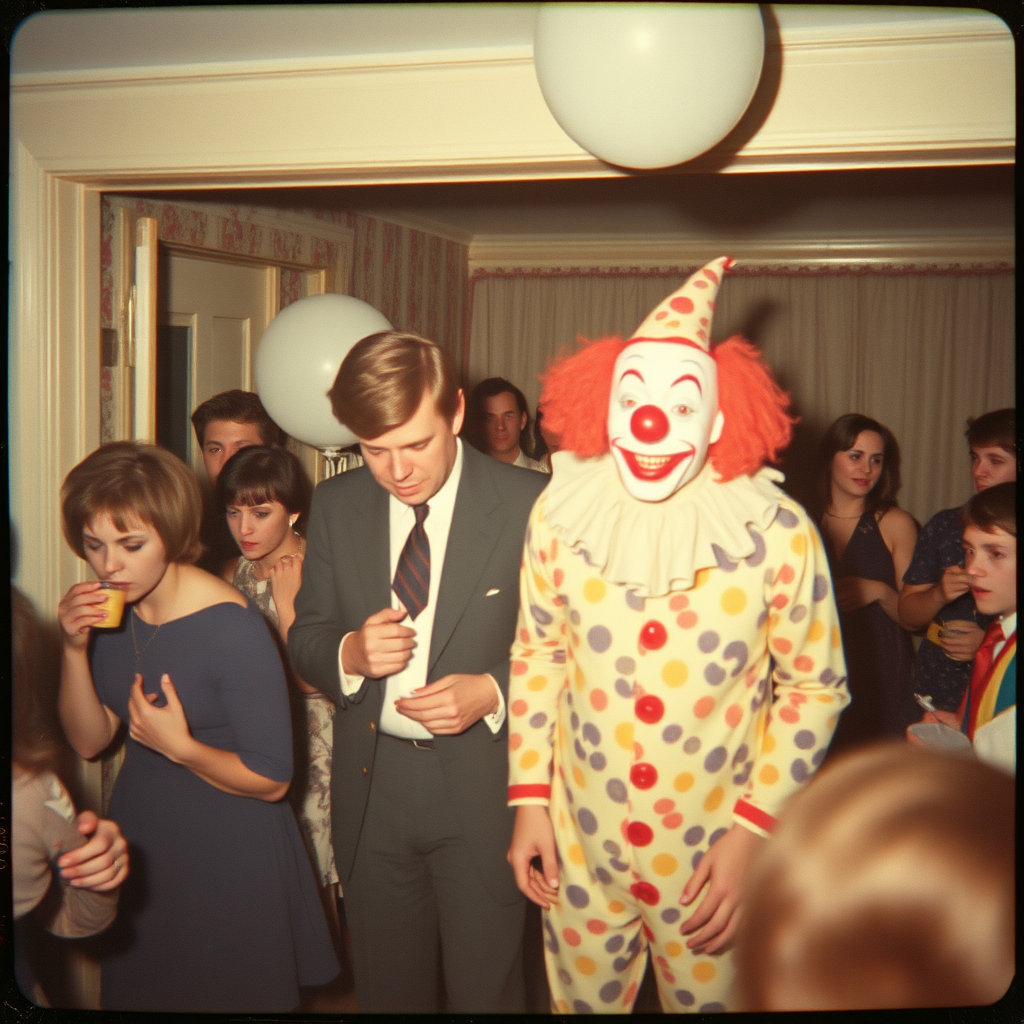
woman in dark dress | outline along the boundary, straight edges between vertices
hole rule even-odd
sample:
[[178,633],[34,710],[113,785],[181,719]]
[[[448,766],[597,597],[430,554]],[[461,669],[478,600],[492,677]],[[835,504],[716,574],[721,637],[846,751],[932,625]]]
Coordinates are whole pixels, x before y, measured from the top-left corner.
[[890,430],[876,421],[860,414],[847,414],[832,423],[820,445],[816,518],[824,538],[834,580],[852,703],[844,710],[829,750],[830,759],[839,750],[886,737],[902,736],[907,725],[920,718],[920,710],[913,699],[912,646],[908,635],[897,623],[898,592],[913,553],[918,528],[912,517],[895,503],[900,484],[898,445]]
[[286,794],[292,771],[291,732],[286,685],[280,659],[258,609],[229,584],[193,566],[200,549],[201,498],[193,474],[170,452],[139,442],[115,442],[97,450],[71,471],[62,488],[63,529],[68,543],[101,579],[122,583],[127,607],[120,628],[96,629],[104,614],[98,581],[72,585],[59,607],[63,646],[59,709],[67,737],[80,756],[93,759],[113,744],[123,722],[128,725],[124,761],[114,786],[110,809],[129,841],[134,869],[123,889],[119,918],[103,947],[101,1005],[110,1010],[280,1012],[299,1006],[299,986],[325,984],[338,970],[314,880]]

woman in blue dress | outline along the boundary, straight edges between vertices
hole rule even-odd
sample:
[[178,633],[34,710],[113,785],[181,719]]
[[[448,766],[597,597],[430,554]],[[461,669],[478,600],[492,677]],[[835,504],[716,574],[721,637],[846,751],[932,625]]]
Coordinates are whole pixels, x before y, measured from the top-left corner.
[[897,615],[899,590],[915,546],[917,526],[913,518],[895,504],[900,484],[898,444],[889,429],[867,416],[848,414],[837,419],[826,432],[819,449],[818,491],[815,511],[831,565],[840,620],[852,703],[844,710],[829,749],[829,758],[842,749],[883,738],[902,736],[907,725],[921,717],[913,696],[912,646],[909,636],[899,625]]
[[98,629],[105,599],[96,580],[72,585],[59,607],[63,649],[59,709],[66,735],[80,756],[94,759],[110,747],[126,724],[125,758],[114,786],[109,813],[119,822],[130,844],[133,870],[123,890],[119,918],[103,947],[101,1004],[108,1010],[279,1012],[298,1007],[300,986],[325,984],[339,971],[310,867],[286,794],[292,773],[291,729],[285,678],[278,653],[257,608],[226,582],[195,567],[200,548],[201,498],[193,474],[170,452],[141,442],[115,442],[98,449],[70,472],[62,488],[62,517],[66,541],[100,578],[123,584],[127,610],[118,629]]

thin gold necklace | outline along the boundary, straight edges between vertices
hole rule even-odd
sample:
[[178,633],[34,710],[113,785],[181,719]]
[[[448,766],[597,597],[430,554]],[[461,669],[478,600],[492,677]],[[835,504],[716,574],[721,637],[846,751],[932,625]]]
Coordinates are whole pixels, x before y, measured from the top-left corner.
[[832,518],[840,520],[855,520],[860,519],[863,513],[857,515],[851,516],[839,516],[832,513],[826,510],[824,514]]
[[142,656],[155,638],[163,623],[158,624],[153,633],[140,650],[137,643],[135,628],[136,611],[133,605],[131,620],[131,631],[136,661],[136,666],[138,666]]

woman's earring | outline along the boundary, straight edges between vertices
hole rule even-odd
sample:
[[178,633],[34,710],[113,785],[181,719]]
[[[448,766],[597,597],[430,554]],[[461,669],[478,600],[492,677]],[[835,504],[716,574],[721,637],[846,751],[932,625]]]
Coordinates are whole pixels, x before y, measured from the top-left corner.
[[297,522],[298,516],[297,514],[294,514],[289,517],[289,527],[294,527],[295,523]]

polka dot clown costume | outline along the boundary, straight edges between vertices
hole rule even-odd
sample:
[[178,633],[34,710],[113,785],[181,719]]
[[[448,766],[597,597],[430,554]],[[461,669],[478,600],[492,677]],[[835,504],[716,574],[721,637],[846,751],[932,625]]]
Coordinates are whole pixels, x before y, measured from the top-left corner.
[[544,909],[545,953],[554,1012],[629,1012],[651,951],[662,1007],[667,1012],[728,1010],[732,979],[731,936],[746,857],[770,832],[779,809],[820,764],[848,695],[837,615],[823,545],[806,513],[777,487],[781,475],[762,466],[788,443],[792,421],[784,412],[787,402],[751,345],[736,337],[710,350],[709,337],[714,300],[729,258],[709,262],[653,312],[630,340],[604,339],[555,365],[546,378],[541,408],[564,448],[554,455],[552,481],[533,509],[526,537],[517,638],[511,651],[509,804],[519,807],[510,858],[521,889]]

